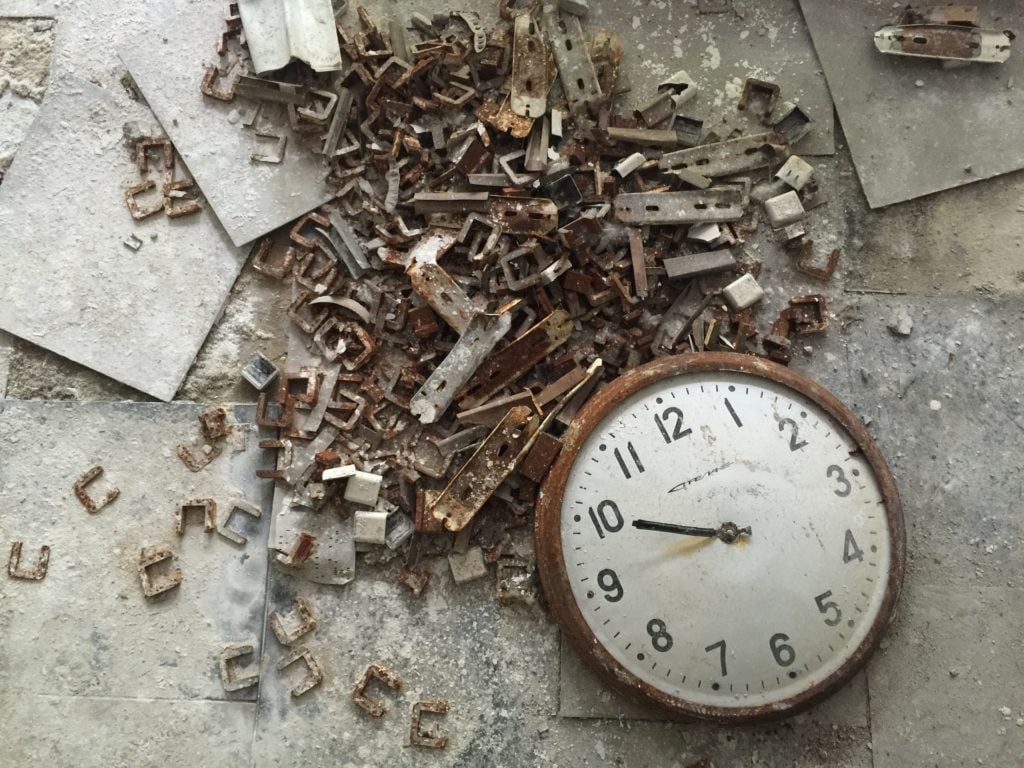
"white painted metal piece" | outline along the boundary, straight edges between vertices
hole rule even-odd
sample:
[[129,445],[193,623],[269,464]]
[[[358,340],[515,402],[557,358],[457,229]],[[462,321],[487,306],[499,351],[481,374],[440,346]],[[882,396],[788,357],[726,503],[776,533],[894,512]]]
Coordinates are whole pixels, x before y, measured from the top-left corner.
[[745,309],[760,301],[764,296],[764,292],[753,276],[748,273],[743,275],[723,289],[723,296],[732,310],[737,311]]
[[801,190],[813,176],[814,170],[812,166],[800,157],[796,155],[791,155],[775,175],[775,178],[783,181],[795,190]]
[[347,481],[343,496],[345,500],[370,507],[376,506],[383,477],[379,475],[357,470]]

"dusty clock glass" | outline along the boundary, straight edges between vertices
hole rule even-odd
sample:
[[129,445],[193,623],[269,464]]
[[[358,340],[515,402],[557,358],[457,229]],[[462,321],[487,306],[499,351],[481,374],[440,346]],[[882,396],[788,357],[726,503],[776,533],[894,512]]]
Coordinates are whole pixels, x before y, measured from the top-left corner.
[[[538,551],[546,553],[557,538],[558,570],[541,563],[546,591],[564,592],[552,605],[569,605],[586,650],[595,645],[601,653],[591,660],[631,684],[632,691],[691,716],[740,721],[774,716],[798,709],[836,688],[872,648],[891,611],[902,571],[902,522],[890,474],[873,443],[864,451],[866,432],[855,436],[834,412],[839,402],[819,403],[812,385],[767,363],[750,371],[749,358],[740,361],[748,371],[722,367],[694,370],[668,365],[666,376],[648,378],[618,399],[604,397],[582,434],[570,435],[569,450],[545,486],[542,507],[538,522]],[[541,524],[558,529],[542,548]]]

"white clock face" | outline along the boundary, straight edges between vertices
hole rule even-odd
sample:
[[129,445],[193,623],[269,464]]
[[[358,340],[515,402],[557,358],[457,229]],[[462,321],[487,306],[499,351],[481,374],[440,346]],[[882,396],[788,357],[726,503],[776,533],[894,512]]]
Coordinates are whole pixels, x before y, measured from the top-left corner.
[[[835,673],[865,639],[881,609],[889,577],[891,543],[884,502],[872,468],[847,432],[812,400],[785,386],[754,375],[726,371],[670,376],[630,396],[613,408],[584,440],[566,481],[560,521],[564,563],[575,601],[594,636],[626,670],[658,690],[700,706],[731,708],[768,706],[801,694]],[[693,536],[677,526],[710,529]],[[713,536],[728,522],[738,527]]]

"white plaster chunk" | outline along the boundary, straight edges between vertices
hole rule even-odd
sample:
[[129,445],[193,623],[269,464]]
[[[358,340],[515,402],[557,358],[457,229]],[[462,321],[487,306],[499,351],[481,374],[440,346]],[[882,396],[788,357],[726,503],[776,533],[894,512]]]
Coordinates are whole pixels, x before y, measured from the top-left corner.
[[453,578],[456,583],[463,583],[484,577],[488,572],[484,561],[482,549],[478,547],[471,547],[465,554],[451,553],[448,558]]

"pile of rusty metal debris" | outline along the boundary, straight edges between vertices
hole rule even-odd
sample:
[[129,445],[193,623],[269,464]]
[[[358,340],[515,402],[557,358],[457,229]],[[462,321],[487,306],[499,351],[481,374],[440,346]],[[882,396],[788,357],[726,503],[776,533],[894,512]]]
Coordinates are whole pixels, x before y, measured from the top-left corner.
[[[498,27],[487,32],[473,13],[413,17],[384,31],[360,8],[358,30],[335,23],[340,48],[350,63],[340,74],[321,73],[292,62],[269,80],[256,76],[242,19],[233,3],[217,45],[220,61],[196,78],[205,96],[239,103],[241,127],[276,143],[273,152],[251,156],[254,163],[280,163],[288,150],[325,155],[332,201],[254,247],[254,268],[293,283],[291,371],[281,375],[265,357],[251,361],[244,375],[259,391],[258,424],[280,430],[279,438],[262,443],[278,450],[277,467],[259,473],[278,482],[272,543],[280,563],[321,582],[344,583],[353,577],[357,550],[404,552],[409,564],[398,578],[418,595],[427,584],[414,562],[424,548],[452,547],[444,531],[458,532],[450,558],[456,582],[481,577],[496,563],[500,599],[530,598],[530,562],[512,548],[508,530],[527,523],[537,488],[561,447],[557,436],[588,396],[619,373],[663,355],[727,348],[788,363],[792,335],[825,330],[828,314],[821,296],[797,296],[765,333],[760,332],[753,311],[764,294],[757,281],[762,264],[738,255],[747,236],[766,223],[802,272],[827,281],[840,254],[820,256],[805,229],[806,212],[827,200],[810,165],[794,153],[812,121],[795,103],[781,102],[779,85],[749,78],[737,105],[764,126],[758,134],[717,136],[686,109],[698,89],[684,71],[665,80],[642,108],[622,113],[615,98],[630,88],[619,66],[623,51],[613,34],[584,31],[581,2],[519,10],[504,0]],[[295,148],[264,126],[272,113],[286,120],[307,146]]]

